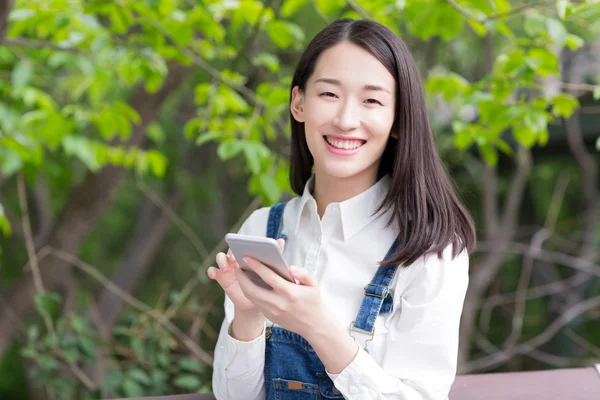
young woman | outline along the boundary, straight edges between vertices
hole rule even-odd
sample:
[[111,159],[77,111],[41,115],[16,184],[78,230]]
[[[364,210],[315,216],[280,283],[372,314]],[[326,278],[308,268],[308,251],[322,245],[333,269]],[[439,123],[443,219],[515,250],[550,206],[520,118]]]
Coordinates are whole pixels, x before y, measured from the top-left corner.
[[215,352],[213,389],[217,399],[446,399],[456,372],[459,322],[468,281],[468,255],[475,243],[475,230],[469,213],[457,198],[437,154],[428,119],[421,80],[412,57],[402,40],[387,28],[373,21],[338,20],[324,29],[311,41],[298,63],[291,87],[291,186],[298,195],[286,204],[256,210],[243,225],[239,233],[277,238],[299,284],[287,282],[255,259],[244,260],[274,290],[267,290],[254,284],[229,255],[217,255],[218,268],[211,267],[207,274],[221,285],[226,294],[225,317]]

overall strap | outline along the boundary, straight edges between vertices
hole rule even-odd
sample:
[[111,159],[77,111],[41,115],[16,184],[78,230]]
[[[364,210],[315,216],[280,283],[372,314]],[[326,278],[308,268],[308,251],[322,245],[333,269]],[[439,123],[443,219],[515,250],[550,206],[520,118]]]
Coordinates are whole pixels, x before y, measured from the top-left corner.
[[[372,280],[364,289],[365,294],[357,316],[355,320],[350,327],[350,335],[354,331],[369,335],[373,338],[375,321],[378,315],[382,315],[391,313],[393,309],[393,298],[389,287],[399,266],[396,264],[379,268]],[[400,237],[396,237],[384,260],[389,260],[397,250],[399,245]]]
[[267,237],[273,239],[286,238],[286,235],[281,234],[283,226],[283,215],[286,204],[284,202],[273,205],[270,210],[267,225]]

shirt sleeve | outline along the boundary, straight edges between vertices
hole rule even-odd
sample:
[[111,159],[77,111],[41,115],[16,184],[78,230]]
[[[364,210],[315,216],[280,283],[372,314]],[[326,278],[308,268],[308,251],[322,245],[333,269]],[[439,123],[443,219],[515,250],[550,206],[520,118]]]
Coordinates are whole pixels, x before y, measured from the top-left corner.
[[[212,379],[213,391],[217,400],[235,400],[239,399],[262,400],[266,397],[264,382],[265,329],[261,335],[252,341],[248,342],[242,342],[235,339],[230,335],[230,327],[234,317],[234,305],[229,298],[225,296],[224,308],[225,312],[225,318],[222,324],[214,353],[213,374]],[[266,226],[266,218],[269,209],[261,209],[254,212],[244,223],[238,233],[253,235],[261,235]]]
[[468,255],[466,250],[452,259],[450,246],[443,252],[441,260],[436,254],[425,256],[403,271],[404,288],[401,292],[399,300],[395,305],[398,309],[386,323],[388,330],[385,341],[385,355],[381,366],[367,353],[361,348],[355,358],[340,374],[329,374],[337,389],[349,400],[369,399],[438,400],[446,400],[456,375],[460,318],[468,284]]

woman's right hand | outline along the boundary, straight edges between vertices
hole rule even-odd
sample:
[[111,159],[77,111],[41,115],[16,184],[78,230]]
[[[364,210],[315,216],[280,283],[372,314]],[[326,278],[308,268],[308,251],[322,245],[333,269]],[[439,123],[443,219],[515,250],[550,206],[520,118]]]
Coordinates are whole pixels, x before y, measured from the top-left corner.
[[[227,255],[221,252],[217,254],[216,259],[218,268],[210,267],[207,272],[210,279],[216,280],[233,303],[235,307],[236,315],[253,316],[263,316],[251,301],[246,298],[241,289],[236,278],[235,269],[239,267],[232,253],[229,251]],[[283,252],[284,240],[280,239],[278,243]]]
[[239,285],[236,277],[235,270],[238,266],[234,256],[229,251],[227,255],[222,252],[218,253],[216,257],[217,268],[211,266],[207,272],[209,278],[217,281],[227,295],[233,303],[235,307],[236,314],[238,313],[250,315],[259,313],[258,311],[252,302],[246,298]]

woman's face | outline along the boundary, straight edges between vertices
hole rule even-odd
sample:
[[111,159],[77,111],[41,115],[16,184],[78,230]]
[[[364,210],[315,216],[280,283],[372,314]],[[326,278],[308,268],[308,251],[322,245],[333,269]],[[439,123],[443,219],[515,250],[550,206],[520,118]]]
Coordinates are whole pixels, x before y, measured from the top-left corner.
[[316,175],[341,179],[352,178],[362,182],[366,180],[376,181],[380,160],[387,143],[394,120],[396,92],[395,79],[381,62],[365,49],[349,42],[342,42],[323,52],[317,62],[314,72],[308,80],[305,92],[300,92],[297,86],[293,88],[291,110],[296,121],[304,123],[307,145],[314,159]]

